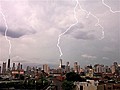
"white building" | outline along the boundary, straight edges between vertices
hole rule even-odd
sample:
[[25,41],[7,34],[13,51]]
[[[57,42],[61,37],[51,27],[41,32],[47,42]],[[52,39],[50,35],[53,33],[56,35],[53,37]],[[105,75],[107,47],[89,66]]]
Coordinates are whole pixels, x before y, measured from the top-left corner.
[[69,73],[70,71],[70,66],[69,62],[67,62],[65,68],[66,73]]
[[50,70],[50,69],[48,65],[49,64],[43,64],[43,69],[45,73],[49,74]]
[[75,90],[97,90],[97,87],[98,83],[95,83],[94,80],[90,80],[86,82],[74,82],[74,85],[76,85]]
[[77,62],[74,62],[74,71],[75,73],[79,73],[80,71],[80,64],[79,66]]
[[104,65],[96,64],[94,67],[94,72],[97,73],[101,73],[105,72],[104,67]]

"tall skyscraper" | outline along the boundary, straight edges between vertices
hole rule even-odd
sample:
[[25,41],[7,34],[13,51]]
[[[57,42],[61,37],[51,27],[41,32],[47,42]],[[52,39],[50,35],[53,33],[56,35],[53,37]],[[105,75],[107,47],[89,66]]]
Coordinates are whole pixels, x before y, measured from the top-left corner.
[[49,66],[46,64],[44,64],[43,67],[44,72],[49,73]]
[[15,63],[13,63],[12,71],[13,70],[15,70]]
[[118,63],[116,62],[113,63],[113,64],[115,67],[115,72],[116,72],[118,67]]
[[20,68],[22,71],[22,65],[21,63]]
[[74,72],[79,73],[80,69],[80,67],[76,61],[74,64]]
[[0,67],[0,75],[1,73],[1,65]]
[[66,64],[65,70],[66,68],[66,73],[70,72],[70,66],[68,61]]
[[5,74],[6,72],[6,62],[3,62],[2,70],[2,74]]
[[18,63],[17,70],[20,70],[20,63]]
[[10,59],[8,59],[8,65],[7,70],[10,71]]
[[62,59],[60,59],[60,63],[59,68],[62,68]]
[[35,72],[35,68],[33,66],[33,70],[30,66],[27,66],[26,71],[27,74],[30,74],[32,70],[32,72]]
[[111,68],[111,72],[114,73],[115,73],[116,69],[115,65],[112,65]]

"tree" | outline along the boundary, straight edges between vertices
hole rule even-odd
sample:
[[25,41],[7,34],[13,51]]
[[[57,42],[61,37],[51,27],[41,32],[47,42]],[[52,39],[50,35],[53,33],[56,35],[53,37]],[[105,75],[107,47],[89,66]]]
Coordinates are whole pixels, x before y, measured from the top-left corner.
[[85,79],[80,77],[80,75],[74,72],[69,72],[71,73],[67,73],[66,76],[66,80],[69,81],[79,81],[82,82],[87,80]]
[[66,79],[62,84],[62,89],[65,90],[73,90],[75,86],[72,81],[67,81]]
[[67,73],[66,76],[66,80],[69,81],[75,81],[79,80],[79,78],[80,76],[74,72],[69,72],[71,73]]
[[22,75],[20,75],[20,80],[24,80],[24,76]]
[[15,78],[19,78],[19,74],[15,74]]

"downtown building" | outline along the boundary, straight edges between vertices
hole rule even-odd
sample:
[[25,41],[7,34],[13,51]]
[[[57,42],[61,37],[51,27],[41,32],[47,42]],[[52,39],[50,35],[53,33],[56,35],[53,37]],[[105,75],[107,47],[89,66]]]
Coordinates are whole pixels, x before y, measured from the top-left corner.
[[77,62],[74,62],[74,68],[73,68],[75,73],[80,73],[80,64],[79,66]]
[[2,69],[2,74],[5,75],[6,73],[6,62],[3,62]]
[[43,64],[43,69],[45,73],[49,74],[50,72],[50,66],[49,68],[48,64]]

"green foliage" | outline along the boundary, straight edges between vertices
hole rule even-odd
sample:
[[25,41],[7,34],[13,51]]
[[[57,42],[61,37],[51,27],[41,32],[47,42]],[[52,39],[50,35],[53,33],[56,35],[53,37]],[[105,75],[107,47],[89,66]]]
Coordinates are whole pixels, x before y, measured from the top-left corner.
[[69,81],[65,80],[62,84],[62,86],[63,90],[73,90],[74,89],[74,85],[72,81]]
[[24,80],[25,77],[22,75],[20,75],[20,80]]
[[78,81],[83,82],[81,81],[86,81],[86,79],[80,77],[80,75],[74,72],[69,72],[71,73],[67,73],[66,76],[66,80],[69,81]]
[[15,74],[15,78],[19,78],[19,74]]
[[[12,81],[8,81],[0,83],[0,88],[8,88],[14,87],[16,89],[25,90],[23,89],[32,90],[30,89],[34,90],[36,89],[37,90],[41,90],[48,85],[49,85],[50,82],[45,78],[41,78],[36,80],[37,79],[31,78],[33,79],[28,78],[30,79],[20,80],[15,81],[17,80]],[[22,75],[21,77],[23,79],[24,79]],[[2,89],[0,89],[0,90],[1,90]]]

